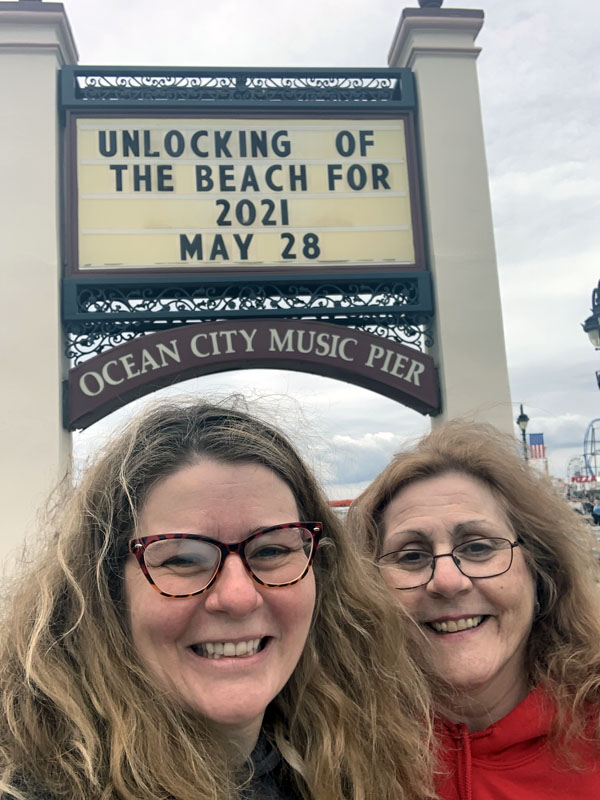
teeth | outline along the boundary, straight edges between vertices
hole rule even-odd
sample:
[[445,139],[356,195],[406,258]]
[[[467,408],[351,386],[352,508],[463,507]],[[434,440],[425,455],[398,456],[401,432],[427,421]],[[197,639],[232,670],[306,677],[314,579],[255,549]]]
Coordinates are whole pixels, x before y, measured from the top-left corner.
[[214,660],[223,657],[248,657],[258,652],[261,640],[260,638],[249,640],[236,643],[230,642],[208,642],[194,645],[192,649],[199,655]]
[[440,622],[434,622],[428,623],[437,633],[452,633],[476,627],[481,623],[484,617],[480,615],[472,617],[455,620],[451,620]]

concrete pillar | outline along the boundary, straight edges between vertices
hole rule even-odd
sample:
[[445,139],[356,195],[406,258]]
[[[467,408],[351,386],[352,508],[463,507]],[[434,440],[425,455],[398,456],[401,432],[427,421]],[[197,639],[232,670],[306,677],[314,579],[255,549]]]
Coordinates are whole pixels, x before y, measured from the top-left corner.
[[418,102],[418,142],[421,156],[423,192],[429,263],[434,282],[436,307],[435,344],[431,353],[438,364],[442,396],[442,413],[433,423],[461,416],[492,423],[505,432],[514,434],[502,318],[476,63],[479,49],[473,44],[483,23],[483,12],[478,10],[427,8],[403,10],[390,50],[389,66],[410,68],[415,74]]
[[34,524],[38,508],[67,467],[70,459],[70,437],[62,428],[61,380],[66,368],[62,346],[59,285],[61,272],[60,195],[60,144],[57,102],[57,70],[61,65],[78,61],[75,44],[62,4],[22,0],[18,2],[0,2],[0,152],[2,243],[0,254],[0,437],[2,453],[0,464],[0,570],[10,554],[15,554]]

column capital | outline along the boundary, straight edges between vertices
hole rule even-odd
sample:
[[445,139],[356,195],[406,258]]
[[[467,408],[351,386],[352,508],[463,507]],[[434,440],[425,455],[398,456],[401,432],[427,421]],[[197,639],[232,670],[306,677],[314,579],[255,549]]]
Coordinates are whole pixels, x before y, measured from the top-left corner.
[[0,51],[32,52],[54,50],[59,64],[77,64],[78,55],[73,34],[63,4],[58,2],[42,2],[38,0],[15,0],[11,2],[0,2]]
[[388,57],[388,65],[394,67],[407,67],[412,68],[417,56],[422,55],[464,56],[476,58],[481,49],[473,45],[484,21],[484,11],[475,9],[404,8],[392,41]]

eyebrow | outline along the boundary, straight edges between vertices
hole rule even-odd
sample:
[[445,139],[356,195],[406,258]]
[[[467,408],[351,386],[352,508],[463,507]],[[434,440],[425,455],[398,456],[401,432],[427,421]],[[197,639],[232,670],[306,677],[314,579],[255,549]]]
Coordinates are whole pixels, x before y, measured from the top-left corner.
[[[489,536],[498,533],[496,526],[485,520],[468,520],[468,521],[457,523],[451,531],[451,536],[454,541],[461,536],[477,533],[482,533]],[[430,541],[432,537],[427,531],[416,529],[404,529],[392,533],[384,538],[391,539],[410,537],[414,537]]]
[[485,520],[473,520],[462,523],[458,523],[452,532],[453,538],[463,534],[468,534],[472,532],[487,531],[492,533],[497,532],[497,526]]

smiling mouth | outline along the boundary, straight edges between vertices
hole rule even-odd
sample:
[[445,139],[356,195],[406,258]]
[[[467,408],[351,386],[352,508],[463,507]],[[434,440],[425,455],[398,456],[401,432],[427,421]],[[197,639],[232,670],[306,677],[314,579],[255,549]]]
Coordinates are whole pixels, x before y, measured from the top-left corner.
[[202,657],[215,660],[225,657],[242,658],[247,658],[261,651],[265,647],[268,637],[245,640],[244,641],[232,642],[220,641],[222,642],[208,642],[192,645],[191,648],[196,654]]
[[458,619],[459,620],[449,620],[438,622],[428,622],[424,624],[438,634],[447,634],[459,632],[479,627],[488,617],[487,615],[479,615],[471,617]]

